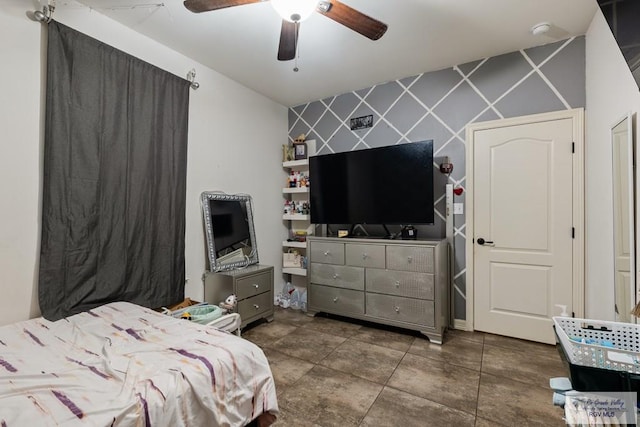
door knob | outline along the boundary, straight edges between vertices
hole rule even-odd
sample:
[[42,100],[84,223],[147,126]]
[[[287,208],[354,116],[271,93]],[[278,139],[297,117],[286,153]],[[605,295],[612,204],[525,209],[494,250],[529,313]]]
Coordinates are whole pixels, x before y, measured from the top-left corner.
[[488,241],[483,238],[478,238],[477,241],[478,244],[481,245],[490,244],[488,245],[493,245],[494,242],[492,241]]

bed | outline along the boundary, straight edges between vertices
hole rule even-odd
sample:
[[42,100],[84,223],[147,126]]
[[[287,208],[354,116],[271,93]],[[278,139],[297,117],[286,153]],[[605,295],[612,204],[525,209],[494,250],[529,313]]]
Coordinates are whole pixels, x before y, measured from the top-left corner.
[[275,387],[267,359],[259,347],[230,333],[169,316],[127,302],[115,302],[54,322],[39,318],[0,327],[0,423],[1,427],[30,426],[227,426],[268,425],[273,422],[278,411]]

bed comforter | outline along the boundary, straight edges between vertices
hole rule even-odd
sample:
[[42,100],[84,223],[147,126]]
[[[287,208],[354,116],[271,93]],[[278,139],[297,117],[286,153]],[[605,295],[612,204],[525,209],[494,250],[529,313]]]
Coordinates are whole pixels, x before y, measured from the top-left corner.
[[176,319],[130,303],[116,302],[54,322],[39,318],[0,327],[0,427],[53,426],[244,426],[263,412],[278,413],[274,381],[266,358],[260,348],[237,336],[184,320]]

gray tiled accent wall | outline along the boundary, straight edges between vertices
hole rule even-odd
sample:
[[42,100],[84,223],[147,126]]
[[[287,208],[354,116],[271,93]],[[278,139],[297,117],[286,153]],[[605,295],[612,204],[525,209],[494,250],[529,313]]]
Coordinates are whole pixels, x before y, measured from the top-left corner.
[[[289,109],[289,137],[293,139],[303,133],[310,139],[316,140],[318,154],[324,154],[384,146],[430,139],[434,140],[434,163],[439,164],[447,155],[455,166],[449,178],[437,172],[435,178],[435,224],[431,226],[419,226],[418,237],[443,238],[445,233],[444,214],[444,185],[447,181],[458,187],[465,187],[465,127],[470,123],[580,107],[585,107],[585,37],[578,37],[559,42],[476,61],[414,76],[300,105]],[[454,318],[466,319],[466,269],[465,250],[466,238],[465,215],[455,215],[454,220],[455,227],[454,286]],[[374,118],[374,127],[364,130],[350,131],[350,118],[371,114]],[[454,198],[455,203],[465,203],[464,193]],[[357,227],[359,233],[375,233],[378,231]]]

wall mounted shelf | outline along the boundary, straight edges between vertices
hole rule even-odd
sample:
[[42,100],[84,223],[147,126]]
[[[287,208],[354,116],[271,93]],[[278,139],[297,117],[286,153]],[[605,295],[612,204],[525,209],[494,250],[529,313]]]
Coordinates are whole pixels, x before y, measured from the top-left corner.
[[284,215],[283,216],[283,220],[290,220],[294,221],[298,220],[301,221],[305,221],[309,220],[309,215],[295,214],[288,215],[286,214]]
[[301,249],[307,248],[307,244],[306,242],[288,241],[283,241],[282,246],[286,248],[303,248]]
[[281,271],[286,274],[290,274],[300,276],[306,276],[307,274],[307,270],[302,268],[296,268],[286,267]]
[[283,162],[283,167],[286,168],[294,168],[304,166],[308,166],[308,159],[305,159],[301,160],[295,160],[291,161]]
[[294,188],[283,188],[283,193],[286,194],[294,194],[309,193],[309,187],[296,187]]

